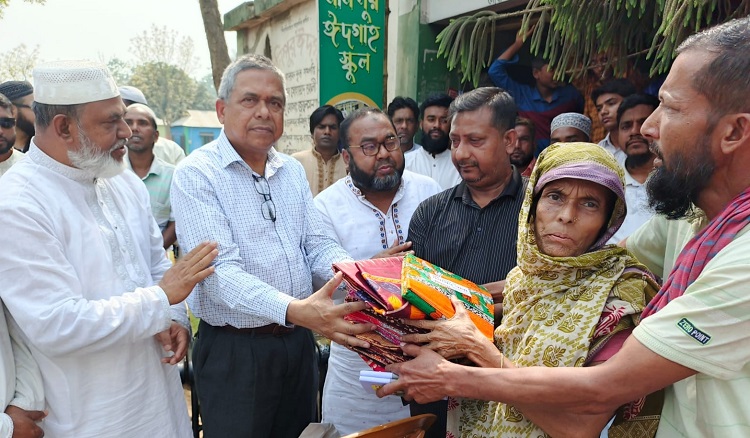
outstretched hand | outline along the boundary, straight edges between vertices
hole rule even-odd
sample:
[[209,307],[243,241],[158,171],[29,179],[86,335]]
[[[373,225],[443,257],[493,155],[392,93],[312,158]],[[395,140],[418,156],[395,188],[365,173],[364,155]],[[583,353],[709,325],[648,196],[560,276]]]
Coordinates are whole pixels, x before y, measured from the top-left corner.
[[167,270],[159,283],[159,285],[167,296],[170,304],[176,304],[182,302],[192,291],[196,284],[203,280],[213,273],[215,268],[209,264],[218,256],[217,242],[203,242],[177,261],[174,266]]
[[36,438],[43,437],[44,433],[40,426],[37,423],[43,420],[47,413],[43,411],[28,411],[12,405],[6,408],[5,413],[11,418],[13,425],[13,438]]
[[399,375],[397,380],[384,386],[377,391],[378,398],[396,393],[402,394],[405,399],[415,401],[419,403],[427,403],[443,399],[450,395],[449,390],[450,383],[445,374],[449,368],[458,365],[452,364],[436,353],[429,349],[411,344],[402,345],[403,352],[415,358],[413,360],[387,366],[386,370]]
[[355,335],[374,330],[375,326],[371,324],[355,324],[345,320],[344,316],[356,311],[363,310],[367,305],[363,302],[349,302],[336,305],[332,299],[332,294],[341,283],[343,275],[338,272],[329,282],[309,297],[302,300],[292,301],[287,308],[287,322],[308,328],[317,332],[337,343],[346,346],[356,346],[369,349],[369,343],[356,338]]

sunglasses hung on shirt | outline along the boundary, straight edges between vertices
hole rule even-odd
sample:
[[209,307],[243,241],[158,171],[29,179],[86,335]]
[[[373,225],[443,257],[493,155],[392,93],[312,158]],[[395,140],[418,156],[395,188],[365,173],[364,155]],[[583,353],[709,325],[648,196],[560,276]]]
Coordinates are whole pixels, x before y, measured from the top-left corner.
[[14,127],[16,123],[16,119],[14,118],[7,117],[3,117],[1,118],[0,119],[0,128],[8,129]]

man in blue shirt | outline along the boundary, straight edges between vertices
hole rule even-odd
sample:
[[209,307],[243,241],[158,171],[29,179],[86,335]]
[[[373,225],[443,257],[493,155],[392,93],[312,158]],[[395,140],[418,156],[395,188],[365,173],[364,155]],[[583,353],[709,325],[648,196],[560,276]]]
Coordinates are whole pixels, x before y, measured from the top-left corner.
[[541,58],[535,58],[532,62],[532,73],[535,80],[535,86],[523,84],[511,78],[507,73],[506,65],[518,63],[517,53],[523,45],[525,38],[530,35],[531,29],[526,34],[517,36],[516,41],[503,52],[491,65],[488,72],[491,79],[495,85],[504,89],[513,97],[519,110],[519,116],[530,119],[534,123],[536,130],[537,155],[550,144],[550,128],[551,120],[557,115],[568,112],[575,112],[582,113],[584,105],[583,97],[574,86],[569,84],[565,85],[554,79],[554,71],[550,70],[547,61]]

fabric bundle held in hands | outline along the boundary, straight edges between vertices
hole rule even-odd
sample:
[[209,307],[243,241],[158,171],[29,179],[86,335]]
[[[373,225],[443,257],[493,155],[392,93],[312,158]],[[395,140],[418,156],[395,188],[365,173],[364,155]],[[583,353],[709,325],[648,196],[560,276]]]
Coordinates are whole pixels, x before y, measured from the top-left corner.
[[356,336],[370,343],[371,348],[348,347],[358,353],[376,371],[383,370],[386,365],[407,360],[399,346],[400,337],[409,333],[426,333],[427,331],[403,323],[398,319],[439,319],[452,317],[455,313],[450,297],[455,295],[466,307],[472,320],[484,335],[492,340],[494,324],[493,303],[492,297],[484,288],[408,253],[405,257],[394,257],[333,264],[333,270],[342,272],[349,291],[347,301],[365,301],[369,308],[346,316],[349,321],[360,323],[373,323],[376,331]]

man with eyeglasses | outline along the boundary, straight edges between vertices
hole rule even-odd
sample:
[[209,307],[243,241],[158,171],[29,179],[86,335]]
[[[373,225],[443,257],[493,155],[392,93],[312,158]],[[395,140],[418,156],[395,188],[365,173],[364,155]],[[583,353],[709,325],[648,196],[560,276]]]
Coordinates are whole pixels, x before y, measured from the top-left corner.
[[[404,170],[404,155],[394,125],[388,117],[378,109],[362,108],[343,121],[340,129],[343,146],[342,155],[350,173],[313,199],[331,235],[356,259],[367,259],[394,246],[407,244],[406,237],[411,216],[421,201],[441,191],[440,186],[431,178]],[[396,397],[381,400],[362,390],[359,380],[360,371],[370,369],[359,355],[334,342],[332,343],[322,400],[323,422],[333,424],[340,434],[348,434],[409,416],[409,409]],[[343,303],[343,294],[333,298]]]
[[35,117],[31,106],[34,100],[33,91],[33,87],[28,81],[6,81],[0,85],[0,93],[6,96],[11,102],[13,106],[13,115],[16,119],[16,138],[14,146],[18,151],[27,152],[31,142],[31,138],[35,135]]
[[450,143],[448,136],[449,128],[448,109],[453,99],[446,94],[437,94],[429,97],[422,103],[421,108],[422,117],[420,126],[421,134],[422,148],[406,156],[406,168],[411,171],[431,177],[444,189],[450,188],[462,181],[451,160]]
[[215,262],[215,274],[197,286],[189,303],[191,309],[201,320],[193,355],[205,438],[237,436],[297,438],[309,423],[317,420],[317,397],[318,381],[317,358],[311,329],[343,345],[369,346],[353,336],[372,329],[371,324],[351,325],[342,316],[365,307],[363,303],[334,304],[330,296],[341,282],[340,274],[315,293],[313,289],[333,277],[331,264],[351,258],[327,232],[314,204],[303,167],[298,161],[274,148],[283,131],[286,98],[283,73],[263,55],[244,55],[228,66],[223,75],[218,93],[217,114],[224,127],[218,139],[195,151],[179,164],[174,176],[171,195],[176,220],[178,240],[188,250],[209,236],[219,243],[219,255]]
[[24,154],[13,147],[16,140],[16,135],[15,130],[16,120],[13,116],[12,110],[13,108],[12,104],[6,96],[0,94],[0,177],[15,164],[24,158]]

